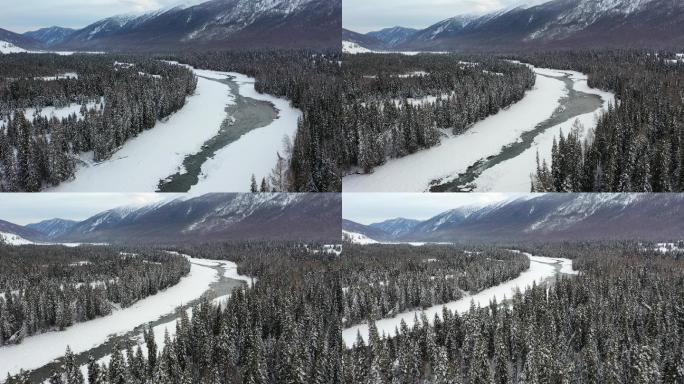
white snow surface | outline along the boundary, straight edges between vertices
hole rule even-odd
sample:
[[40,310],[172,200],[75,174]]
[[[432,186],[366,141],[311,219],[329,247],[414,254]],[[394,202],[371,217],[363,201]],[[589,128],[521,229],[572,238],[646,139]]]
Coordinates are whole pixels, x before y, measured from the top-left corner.
[[[411,329],[415,324],[415,318],[420,319],[422,313],[425,313],[430,323],[434,321],[435,314],[441,318],[443,307],[461,314],[468,312],[473,301],[479,307],[487,306],[495,298],[500,304],[507,298],[511,298],[517,290],[523,292],[535,283],[539,284],[556,274],[555,264],[561,264],[560,273],[575,273],[572,269],[572,261],[565,259],[547,258],[525,254],[530,260],[530,268],[522,273],[516,278],[453,302],[434,306],[424,310],[411,311],[402,313],[390,318],[382,319],[375,322],[380,336],[385,335],[391,337],[395,336],[402,319]],[[366,343],[368,339],[368,324],[359,324],[343,330],[343,339],[348,348],[354,346],[358,332]]]
[[343,52],[346,53],[350,54],[367,53],[371,53],[372,51],[359,45],[356,43],[348,41],[344,41],[342,42]]
[[598,115],[608,110],[610,104],[615,104],[615,94],[587,86],[587,76],[578,72],[562,71],[564,73],[568,73],[574,82],[573,86],[575,90],[590,94],[595,94],[601,97],[603,102],[600,108],[592,112],[581,115],[550,128],[537,136],[534,140],[531,147],[518,156],[494,166],[484,171],[474,182],[477,192],[487,192],[491,191],[502,192],[530,192],[530,175],[536,171],[536,157],[539,152],[540,162],[545,160],[550,167],[551,161],[551,151],[554,138],[558,138],[561,132],[567,136],[576,120],[580,122],[584,128],[580,135],[582,140],[595,129]]
[[[460,135],[443,138],[439,145],[401,158],[389,160],[386,164],[375,168],[372,174],[356,174],[345,176],[343,180],[343,192],[422,192],[428,190],[431,182],[440,179],[445,182],[453,179],[480,159],[499,153],[502,147],[518,140],[522,133],[533,129],[540,122],[548,119],[559,106],[561,98],[568,94],[564,84],[561,80],[539,75],[548,71],[544,69],[535,69],[537,76],[535,87],[526,93],[525,97],[517,103],[475,124],[467,131]],[[525,181],[529,190],[529,177],[524,177]],[[558,77],[563,75],[557,72]]]
[[[95,164],[86,153],[81,156],[86,165],[81,165],[76,172],[75,178],[49,190],[59,192],[153,192],[157,190],[159,181],[177,172],[185,157],[199,151],[204,143],[219,132],[222,123],[226,116],[225,107],[234,101],[227,85],[201,77],[217,78],[221,76],[212,70],[193,70],[199,77],[195,94],[187,98],[185,106],[180,110],[163,121],[158,121],[154,128],[144,131],[136,137],[129,140],[108,160]],[[248,184],[248,179],[243,183]]]
[[73,179],[48,190],[55,192],[153,192],[157,190],[159,181],[182,170],[185,157],[201,150],[203,144],[218,133],[226,116],[225,107],[234,103],[234,96],[227,85],[209,79],[224,79],[228,76],[234,77],[243,96],[272,103],[278,111],[278,117],[268,126],[252,130],[216,153],[214,157],[203,164],[198,183],[191,188],[191,192],[203,193],[216,192],[249,192],[249,179],[253,173],[259,181],[264,177],[268,177],[277,161],[277,152],[283,153],[283,139],[294,137],[301,111],[291,106],[288,100],[257,92],[254,88],[254,79],[238,73],[195,69],[184,64],[198,75],[198,84],[195,94],[187,98],[185,106],[179,111],[128,141],[109,159],[99,163],[92,161],[92,153],[81,154],[82,163]]
[[22,245],[35,244],[35,243],[20,236],[15,234],[11,233],[0,232],[0,243],[3,243],[9,245]]
[[351,242],[355,244],[367,245],[368,244],[378,244],[379,242],[368,237],[362,234],[346,231],[343,230],[343,239],[349,240]]
[[191,270],[189,274],[181,279],[179,283],[160,292],[155,295],[139,301],[130,307],[115,311],[110,315],[74,325],[61,332],[50,332],[28,337],[20,344],[0,347],[0,377],[17,374],[22,369],[36,369],[63,355],[68,345],[74,353],[83,352],[103,343],[113,334],[124,334],[138,326],[155,320],[183,304],[198,298],[208,289],[211,283],[217,281],[219,277],[215,270],[202,264],[215,261],[196,259],[190,259],[191,265]]
[[0,40],[0,54],[21,53],[26,52],[28,51],[24,49],[13,44],[9,42]]
[[284,150],[283,143],[285,138],[289,139],[295,136],[302,113],[299,109],[292,107],[289,100],[256,92],[254,85],[256,79],[231,71],[228,75],[233,77],[235,82],[239,85],[239,92],[243,96],[272,103],[278,112],[277,118],[267,126],[252,130],[218,151],[212,159],[208,159],[202,166],[202,170],[197,184],[191,188],[190,192],[202,193],[217,192],[249,192],[251,175],[255,175],[256,179],[268,178],[277,161],[278,152],[284,157]]
[[18,246],[23,245],[60,245],[68,247],[77,247],[83,245],[108,245],[105,243],[53,243],[35,242],[26,239],[18,235],[11,233],[0,232],[0,242],[3,242],[8,245]]

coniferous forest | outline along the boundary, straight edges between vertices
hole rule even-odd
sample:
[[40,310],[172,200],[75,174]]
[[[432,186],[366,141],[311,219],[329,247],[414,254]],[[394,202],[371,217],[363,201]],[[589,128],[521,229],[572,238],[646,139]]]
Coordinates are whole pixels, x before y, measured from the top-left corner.
[[545,67],[576,70],[588,74],[590,86],[615,92],[618,103],[599,117],[595,131],[586,140],[575,130],[567,132],[554,143],[551,164],[539,164],[533,183],[533,190],[541,192],[547,191],[564,192],[680,192],[684,190],[684,88],[681,83],[684,78],[684,66],[672,53],[648,51],[570,51],[539,53],[521,56],[521,60]]
[[[197,80],[191,71],[180,66],[140,57],[123,57],[104,55],[79,55],[67,56],[43,54],[0,55],[0,128],[0,166],[0,191],[21,191],[34,192],[50,186],[55,186],[73,176],[81,155],[92,152],[92,160],[101,161],[106,159],[129,139],[154,126],[157,121],[182,108],[186,97],[194,92]],[[35,111],[51,107],[62,108],[75,105],[74,112],[60,119],[43,117]]]
[[535,76],[529,68],[492,57],[449,54],[415,55],[387,54],[344,55],[342,100],[344,111],[344,141],[343,164],[347,172],[370,173],[374,167],[381,165],[389,159],[401,157],[439,144],[444,135],[461,135],[473,124],[521,100],[527,90],[531,89],[535,82]]
[[[194,245],[176,249],[202,258],[229,259],[238,263],[240,272],[258,279],[253,289],[236,288],[225,306],[217,306],[206,300],[194,307],[192,317],[184,315],[172,337],[167,334],[163,345],[157,345],[148,330],[141,345],[117,345],[108,363],[89,362],[86,376],[75,365],[72,351],[67,351],[63,366],[52,375],[51,383],[410,383],[681,383],[684,378],[684,294],[684,266],[681,252],[660,252],[651,245],[634,242],[589,242],[529,243],[490,245],[461,245],[416,247],[405,245],[358,246],[346,243],[342,255],[310,252],[312,248],[292,243],[255,243]],[[473,292],[514,277],[527,267],[527,259],[509,249],[571,259],[579,275],[562,275],[509,298],[506,303],[492,302],[460,314],[444,310],[430,322],[424,315],[412,328],[402,322],[396,337],[389,338],[379,333],[373,321],[392,316],[394,310],[424,307],[461,297],[450,292]],[[369,342],[359,341],[348,349],[341,338],[342,328],[362,321],[370,324]],[[28,382],[18,376],[8,382]]]
[[140,300],[177,283],[190,271],[189,264],[183,257],[152,249],[145,249],[125,251],[103,246],[66,247],[62,246],[17,246],[5,245],[0,242],[0,329],[0,345],[21,343],[24,338],[45,332],[62,330],[74,324],[109,315],[116,308],[125,308]]
[[[338,51],[295,50],[291,51],[259,50],[159,56],[103,55],[76,55],[70,56],[25,54],[0,56],[0,127],[4,127],[0,136],[0,191],[39,191],[72,178],[83,156],[91,156],[94,162],[106,160],[129,139],[154,126],[156,122],[183,108],[187,97],[195,92],[197,81],[191,70],[164,60],[177,61],[203,69],[240,72],[256,79],[255,90],[286,98],[304,113],[298,124],[297,133],[279,154],[279,163],[274,165],[274,172],[266,191],[319,192],[341,191],[342,157],[341,104],[339,100],[341,56]],[[41,117],[37,111],[51,107],[58,108],[71,107],[74,111],[61,119]]]
[[[471,307],[470,311],[462,315],[445,310],[431,325],[424,316],[413,329],[402,323],[396,337],[389,339],[381,336],[371,321],[368,345],[360,341],[344,354],[345,382],[398,383],[681,383],[684,379],[684,296],[682,292],[684,273],[682,254],[664,254],[643,249],[636,243],[565,243],[561,244],[516,244],[518,248],[553,257],[573,257],[573,268],[580,270],[579,276],[559,277],[549,285],[540,285],[511,298],[507,306],[493,302],[485,308]],[[386,270],[394,268],[395,258],[387,257]]]

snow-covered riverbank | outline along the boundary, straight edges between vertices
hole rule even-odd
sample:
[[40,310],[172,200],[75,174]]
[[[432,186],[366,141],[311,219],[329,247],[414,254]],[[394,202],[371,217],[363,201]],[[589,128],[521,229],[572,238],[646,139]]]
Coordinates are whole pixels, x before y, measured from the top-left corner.
[[161,181],[174,174],[184,172],[183,161],[189,156],[200,152],[207,141],[218,135],[225,120],[231,117],[227,115],[226,106],[235,105],[235,97],[227,83],[220,81],[232,77],[239,86],[240,96],[271,102],[278,111],[278,118],[267,126],[250,131],[220,150],[202,165],[202,173],[191,191],[200,193],[219,192],[248,192],[252,173],[259,179],[269,176],[277,161],[277,152],[283,153],[283,137],[294,139],[298,121],[302,115],[301,111],[292,107],[288,100],[257,92],[254,87],[255,79],[237,73],[195,69],[186,65],[199,77],[195,94],[188,97],[183,108],[148,130],[129,140],[107,160],[99,163],[93,162],[92,153],[86,153],[81,156],[83,163],[77,170],[74,178],[48,190],[54,192],[156,192]]
[[213,260],[191,259],[191,272],[177,284],[152,296],[139,301],[130,307],[114,311],[111,315],[81,323],[76,324],[61,332],[51,332],[28,337],[20,344],[0,347],[0,378],[4,379],[8,373],[12,375],[19,373],[20,369],[28,370],[39,368],[64,355],[67,345],[76,353],[87,351],[107,341],[110,336],[124,334],[139,326],[158,319],[165,314],[171,313],[178,307],[198,298],[207,291],[212,283],[219,280],[220,276],[214,268],[219,263]]
[[170,116],[166,120],[157,122],[154,128],[145,131],[128,141],[108,160],[98,163],[92,162],[92,153],[81,156],[87,165],[81,166],[77,171],[74,179],[63,183],[49,191],[58,192],[156,192],[160,180],[176,172],[186,156],[199,151],[204,143],[218,133],[226,116],[225,107],[234,101],[227,85],[208,79],[218,75],[213,71],[193,70],[198,76],[197,88],[194,95],[188,97],[185,106],[179,111]]
[[239,85],[239,92],[241,96],[272,103],[278,111],[278,117],[270,124],[264,127],[255,129],[245,134],[238,140],[218,151],[214,157],[203,164],[198,184],[191,188],[191,192],[203,193],[220,191],[241,192],[249,192],[251,175],[254,174],[257,180],[268,177],[277,161],[277,153],[284,155],[283,138],[294,139],[297,129],[298,120],[303,116],[301,111],[292,107],[290,101],[270,95],[258,93],[255,89],[255,79],[235,72],[225,73],[233,77],[235,82]]
[[[555,276],[557,272],[564,274],[576,274],[572,269],[572,261],[567,259],[548,258],[535,256],[525,253],[530,260],[530,267],[527,271],[523,272],[516,278],[475,294],[467,296],[460,300],[431,307],[425,310],[420,310],[405,312],[392,317],[375,321],[380,335],[394,336],[402,320],[410,327],[414,326],[416,318],[420,319],[423,312],[431,323],[436,315],[441,316],[443,307],[462,314],[469,311],[472,302],[481,307],[489,305],[490,301],[496,298],[498,302],[502,302],[505,298],[511,298],[517,289],[523,292],[534,283],[538,284],[549,278]],[[343,329],[343,338],[347,347],[352,347],[356,340],[359,333],[367,343],[369,330],[366,323]]]
[[568,74],[573,81],[574,90],[588,94],[598,95],[602,100],[602,107],[592,112],[580,115],[548,129],[536,137],[531,147],[515,158],[505,161],[486,170],[474,181],[475,191],[482,192],[494,191],[499,192],[517,192],[530,191],[530,174],[536,170],[536,157],[538,152],[540,161],[545,160],[550,166],[553,138],[559,139],[561,132],[566,136],[571,130],[577,120],[584,129],[579,133],[582,140],[595,128],[598,114],[607,111],[610,105],[615,103],[615,94],[590,87],[587,84],[588,77],[584,74],[572,71],[556,71],[561,73]]
[[[237,265],[233,262],[222,260],[190,259],[196,264],[208,267],[215,267],[219,266],[223,268],[225,278],[246,282],[247,286],[251,288],[256,279],[248,276],[237,274]],[[159,352],[165,347],[165,336],[168,332],[169,337],[173,338],[176,333],[176,325],[180,319],[180,315],[172,320],[152,327],[152,332]],[[140,346],[144,356],[148,356],[148,351],[142,331],[135,340]],[[225,295],[215,298],[212,302],[216,305],[223,305],[230,295]],[[96,360],[99,363],[109,363],[112,355],[108,354]],[[80,368],[84,375],[87,376],[87,364],[83,364]],[[192,307],[185,310],[189,318],[192,318]]]
[[[568,92],[562,80],[548,76],[548,70],[536,69],[537,74],[535,87],[527,93],[521,101],[477,123],[462,135],[448,137],[443,139],[440,145],[402,158],[389,160],[386,164],[374,169],[373,174],[361,175],[351,175],[344,177],[342,189],[346,192],[422,192],[428,190],[432,181],[439,180],[446,182],[454,178],[480,159],[497,154],[505,146],[517,141],[524,132],[533,130],[536,125],[552,116]],[[529,177],[525,177],[528,187],[524,190],[529,190]]]

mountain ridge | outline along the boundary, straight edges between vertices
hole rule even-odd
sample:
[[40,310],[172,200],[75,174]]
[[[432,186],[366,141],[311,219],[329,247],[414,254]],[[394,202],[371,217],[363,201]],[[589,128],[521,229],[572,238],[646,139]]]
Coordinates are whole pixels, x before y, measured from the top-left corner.
[[[337,194],[314,193],[300,194],[288,194],[282,193],[262,194],[215,193],[189,198],[180,198],[138,207],[133,206],[119,207],[98,213],[84,220],[73,223],[66,229],[49,233],[48,224],[62,219],[53,219],[24,226],[20,226],[7,222],[0,222],[0,232],[12,233],[33,241],[93,243],[170,243],[203,241],[264,240],[339,241],[341,230],[341,197]],[[37,227],[42,227],[45,232],[37,232]]]
[[343,221],[343,230],[361,234],[378,241],[430,241],[434,242],[475,240],[486,241],[534,240],[542,238],[546,240],[594,240],[617,239],[670,240],[681,237],[684,232],[684,194],[546,194],[533,197],[522,197],[500,203],[486,205],[479,208],[467,207],[448,210],[418,223],[409,231],[395,235],[373,224],[366,226],[347,220]]
[[[479,16],[463,15],[447,18],[416,32],[402,43],[394,46],[385,45],[384,49],[439,51],[509,51],[523,49],[629,48],[680,48],[684,43],[684,2],[676,0],[552,0],[542,3],[513,7]],[[365,47],[375,49],[379,47]]]
[[28,32],[22,35],[7,31],[13,40],[2,39],[4,30],[0,30],[0,40],[4,40],[26,49],[38,49],[76,51],[174,51],[179,49],[195,51],[213,49],[245,49],[272,48],[291,49],[308,48],[312,49],[339,48],[341,25],[341,0],[209,0],[198,4],[169,7],[141,14],[127,14],[108,17],[76,30],[55,26]]

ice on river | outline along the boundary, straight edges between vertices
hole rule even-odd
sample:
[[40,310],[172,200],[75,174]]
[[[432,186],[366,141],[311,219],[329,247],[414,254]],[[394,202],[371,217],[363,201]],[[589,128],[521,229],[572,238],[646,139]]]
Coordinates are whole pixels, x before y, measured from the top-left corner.
[[[442,316],[443,307],[461,314],[468,312],[473,301],[476,306],[485,307],[495,298],[498,302],[502,302],[505,298],[511,298],[518,289],[522,293],[534,283],[538,284],[551,277],[556,276],[557,266],[560,266],[559,273],[577,273],[572,270],[572,260],[549,258],[535,256],[525,253],[530,260],[530,268],[522,273],[516,278],[456,301],[434,306],[424,310],[411,311],[402,313],[390,318],[382,319],[375,322],[380,335],[395,336],[402,319],[411,329],[415,324],[416,316],[419,320],[423,311],[426,315],[428,320],[433,323],[435,315]],[[366,343],[368,339],[368,324],[360,324],[343,330],[343,338],[347,347],[352,347],[357,339],[357,333],[360,333]]]

